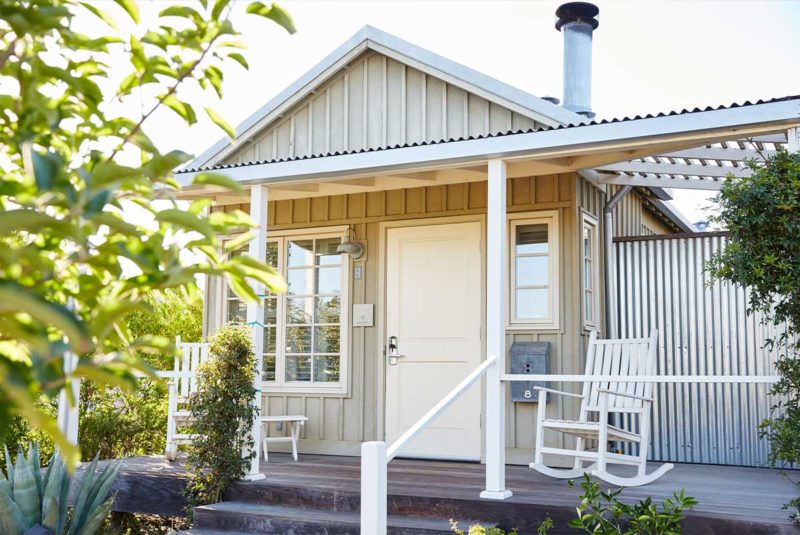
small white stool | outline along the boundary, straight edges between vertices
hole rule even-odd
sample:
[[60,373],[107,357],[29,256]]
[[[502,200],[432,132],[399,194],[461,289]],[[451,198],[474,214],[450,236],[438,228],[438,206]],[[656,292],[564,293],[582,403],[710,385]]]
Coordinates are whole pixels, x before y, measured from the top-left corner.
[[[297,445],[300,429],[308,419],[306,416],[298,415],[287,415],[283,416],[267,416],[261,417],[262,433],[262,444],[265,462],[268,461],[268,442],[291,442],[292,446],[292,453],[294,462],[298,460]],[[268,437],[269,423],[286,423],[289,428],[289,435],[278,437]]]

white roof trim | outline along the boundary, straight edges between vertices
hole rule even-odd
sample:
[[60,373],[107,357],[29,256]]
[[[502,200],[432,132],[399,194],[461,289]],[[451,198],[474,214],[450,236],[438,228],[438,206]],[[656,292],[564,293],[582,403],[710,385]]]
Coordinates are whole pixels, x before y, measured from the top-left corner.
[[[477,163],[496,158],[544,158],[626,150],[652,146],[654,154],[658,154],[665,144],[696,139],[699,145],[713,140],[776,133],[795,125],[800,125],[800,100],[781,101],[699,112],[563,128],[461,141],[436,143],[425,145],[225,168],[216,171],[242,183],[282,183],[315,180],[339,176],[364,176],[402,169],[444,167],[472,162]],[[197,172],[188,172],[175,175],[181,184],[189,185]],[[646,184],[657,187],[681,187],[676,181],[665,180]],[[626,180],[624,174],[616,179]]]
[[186,169],[213,165],[238,147],[240,143],[258,132],[315,88],[323,83],[365,50],[371,49],[417,68],[430,75],[439,77],[452,84],[514,110],[532,119],[551,126],[585,122],[584,117],[427,50],[371,26],[367,25],[298,79],[256,111],[236,127],[236,142],[224,136],[185,166]]

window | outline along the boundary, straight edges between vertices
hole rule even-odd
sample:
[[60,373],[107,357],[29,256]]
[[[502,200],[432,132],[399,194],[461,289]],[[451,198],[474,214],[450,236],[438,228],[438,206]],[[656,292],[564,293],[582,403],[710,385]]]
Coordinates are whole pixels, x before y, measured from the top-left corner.
[[556,212],[543,212],[533,217],[529,214],[511,219],[509,236],[510,278],[510,322],[512,326],[519,326],[545,328],[559,328],[558,295],[558,245],[557,240],[558,218]]
[[599,280],[598,241],[598,228],[597,221],[587,214],[583,214],[581,230],[582,264],[582,306],[583,324],[585,328],[596,328],[599,324]]
[[[311,236],[295,234],[269,239],[267,245],[267,262],[281,272],[287,281],[288,290],[282,295],[267,294],[264,299],[263,380],[279,390],[302,391],[317,389],[341,392],[345,389],[344,362],[346,351],[346,308],[349,271],[348,257],[336,253],[336,248],[341,242],[341,232]],[[226,307],[228,321],[246,322],[246,304],[227,288]]]

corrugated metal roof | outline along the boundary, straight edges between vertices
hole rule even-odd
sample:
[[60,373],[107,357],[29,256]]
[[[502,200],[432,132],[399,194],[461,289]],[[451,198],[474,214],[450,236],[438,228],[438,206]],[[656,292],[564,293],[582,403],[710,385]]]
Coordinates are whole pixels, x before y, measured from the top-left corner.
[[605,124],[618,123],[656,118],[730,109],[749,106],[774,103],[795,100],[800,100],[800,95],[795,95],[771,99],[733,103],[729,105],[709,106],[702,108],[685,109],[659,113],[607,119],[561,125],[552,127],[542,125],[536,128],[513,130],[499,133],[473,136],[462,136],[432,141],[398,144],[384,148],[359,149],[346,151],[340,151],[293,157],[278,158],[236,163],[214,165],[205,167],[187,168],[176,171],[176,174],[193,172],[208,171],[292,161],[297,161],[334,156],[383,151],[395,149],[439,144],[532,133],[541,131],[558,130]]

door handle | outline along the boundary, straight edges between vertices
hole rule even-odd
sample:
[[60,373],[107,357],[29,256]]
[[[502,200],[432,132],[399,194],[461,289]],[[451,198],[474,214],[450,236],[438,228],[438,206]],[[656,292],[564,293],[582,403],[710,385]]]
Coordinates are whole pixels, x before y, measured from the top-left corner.
[[398,341],[397,336],[390,336],[388,340],[387,349],[387,357],[389,365],[396,366],[399,358],[404,358],[406,355],[399,354]]

